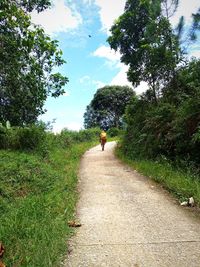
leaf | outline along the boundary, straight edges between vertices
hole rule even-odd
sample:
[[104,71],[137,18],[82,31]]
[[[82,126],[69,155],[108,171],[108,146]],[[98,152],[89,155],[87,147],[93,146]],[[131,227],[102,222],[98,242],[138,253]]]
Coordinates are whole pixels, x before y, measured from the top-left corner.
[[0,241],[0,257],[2,257],[5,251],[5,249],[2,243]]
[[68,226],[71,227],[81,227],[82,226],[81,223],[78,223],[74,221],[68,221]]

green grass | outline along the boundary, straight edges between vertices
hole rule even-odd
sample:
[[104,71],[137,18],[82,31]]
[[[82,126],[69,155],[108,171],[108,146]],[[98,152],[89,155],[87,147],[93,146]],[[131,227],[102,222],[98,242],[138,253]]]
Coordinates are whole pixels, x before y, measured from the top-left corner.
[[77,183],[77,173],[81,156],[90,147],[95,143],[81,143],[66,149],[55,149],[51,151],[48,159],[42,159],[39,155],[35,154],[0,150],[0,171],[1,175],[0,180],[0,239],[5,247],[6,251],[3,258],[3,262],[8,266],[20,266],[35,267],[60,266],[60,263],[67,250],[66,240],[72,235],[72,229],[68,227],[67,221],[73,219],[74,215],[77,198],[77,193],[76,189]]
[[163,160],[159,161],[154,161],[142,159],[135,159],[133,160],[124,155],[120,149],[120,146],[116,150],[116,155],[124,162],[142,174],[149,177],[155,181],[159,183],[165,188],[173,194],[181,201],[185,200],[190,197],[194,197],[196,205],[200,206],[200,178],[189,170],[182,170],[174,167],[168,162]]

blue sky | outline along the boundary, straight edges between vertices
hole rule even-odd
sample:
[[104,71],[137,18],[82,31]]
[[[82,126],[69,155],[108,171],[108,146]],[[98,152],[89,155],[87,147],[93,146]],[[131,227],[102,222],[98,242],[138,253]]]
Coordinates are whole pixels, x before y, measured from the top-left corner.
[[[63,57],[67,62],[58,70],[69,78],[69,82],[65,88],[65,94],[57,98],[48,98],[45,105],[47,112],[39,118],[46,122],[55,119],[57,120],[53,125],[53,131],[58,132],[64,128],[75,130],[83,129],[83,115],[87,106],[92,99],[97,89],[107,85],[111,85],[115,84],[122,85],[131,85],[126,78],[127,67],[120,63],[120,55],[110,50],[108,43],[106,41],[109,35],[109,30],[115,19],[119,17],[123,12],[126,0],[54,0],[51,8],[39,14],[32,12],[32,21],[37,24],[40,24],[51,37],[59,41],[59,46],[63,52]],[[199,6],[199,0],[181,0],[181,4],[177,12],[176,16],[172,18],[173,25],[176,25],[180,15],[184,15],[187,23],[190,23],[191,17],[191,13],[196,11]],[[135,90],[138,94],[146,90],[147,84],[143,83]],[[193,54],[199,57],[199,51],[194,48]]]

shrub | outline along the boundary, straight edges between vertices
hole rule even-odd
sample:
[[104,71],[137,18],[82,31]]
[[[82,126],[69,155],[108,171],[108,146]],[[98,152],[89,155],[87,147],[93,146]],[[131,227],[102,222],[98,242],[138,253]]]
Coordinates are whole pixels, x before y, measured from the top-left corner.
[[120,128],[113,127],[109,129],[108,132],[107,132],[110,137],[116,137],[121,135],[122,131],[123,130],[118,129]]
[[8,129],[6,127],[0,126],[0,149],[22,150],[25,151],[34,151],[32,150],[39,152],[43,157],[47,155],[48,153],[49,148],[52,146],[55,141],[55,139],[54,135],[45,131],[45,127],[42,125],[31,125],[28,127],[12,127]]
[[100,133],[100,129],[96,128],[93,128],[85,130],[80,130],[79,132],[66,129],[62,130],[60,134],[56,135],[56,139],[58,144],[62,147],[65,148],[70,146],[74,143],[87,142],[93,141],[98,139]]
[[19,128],[19,133],[18,131],[19,136],[20,148],[24,150],[33,150],[39,147],[44,143],[46,136],[45,132],[43,128],[39,126],[32,125],[31,127],[21,128]]
[[0,126],[0,149],[6,148],[6,144],[7,140],[6,141],[7,137],[7,130],[1,123]]
[[20,147],[18,131],[18,128],[16,127],[12,127],[9,129],[8,129],[5,127],[1,126],[0,131],[0,148],[3,149],[19,149]]
[[73,137],[75,133],[72,131],[65,129],[61,131],[61,133],[56,135],[56,141],[59,146],[63,148],[65,148],[71,146],[71,145],[73,142]]
[[66,129],[62,130],[61,133],[56,135],[50,132],[46,131],[46,128],[44,124],[39,124],[37,125],[31,125],[27,127],[12,127],[8,129],[0,124],[0,149],[6,149],[28,151],[35,151],[43,157],[47,157],[49,153],[49,150],[53,147],[67,148],[71,147],[74,143],[88,142],[98,140],[100,129],[97,128],[85,130],[80,130],[79,132]]
[[77,136],[77,141],[80,142],[87,142],[95,140],[98,140],[100,132],[100,129],[98,128],[93,128],[85,130],[80,130]]

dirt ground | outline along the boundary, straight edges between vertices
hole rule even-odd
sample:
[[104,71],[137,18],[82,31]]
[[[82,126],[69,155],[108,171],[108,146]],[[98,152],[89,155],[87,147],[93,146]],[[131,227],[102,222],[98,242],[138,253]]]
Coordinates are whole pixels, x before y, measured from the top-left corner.
[[200,220],[198,216],[188,208],[183,207],[158,185],[153,182],[149,179],[140,175],[136,172],[118,161],[113,154],[113,150],[115,142],[106,143],[105,151],[101,151],[100,146],[95,147],[85,153],[81,163],[79,187],[80,193],[80,197],[77,209],[77,220],[81,222],[82,226],[78,228],[76,233],[70,242],[69,254],[63,266],[67,267],[117,267],[121,266],[128,267],[200,267]]

